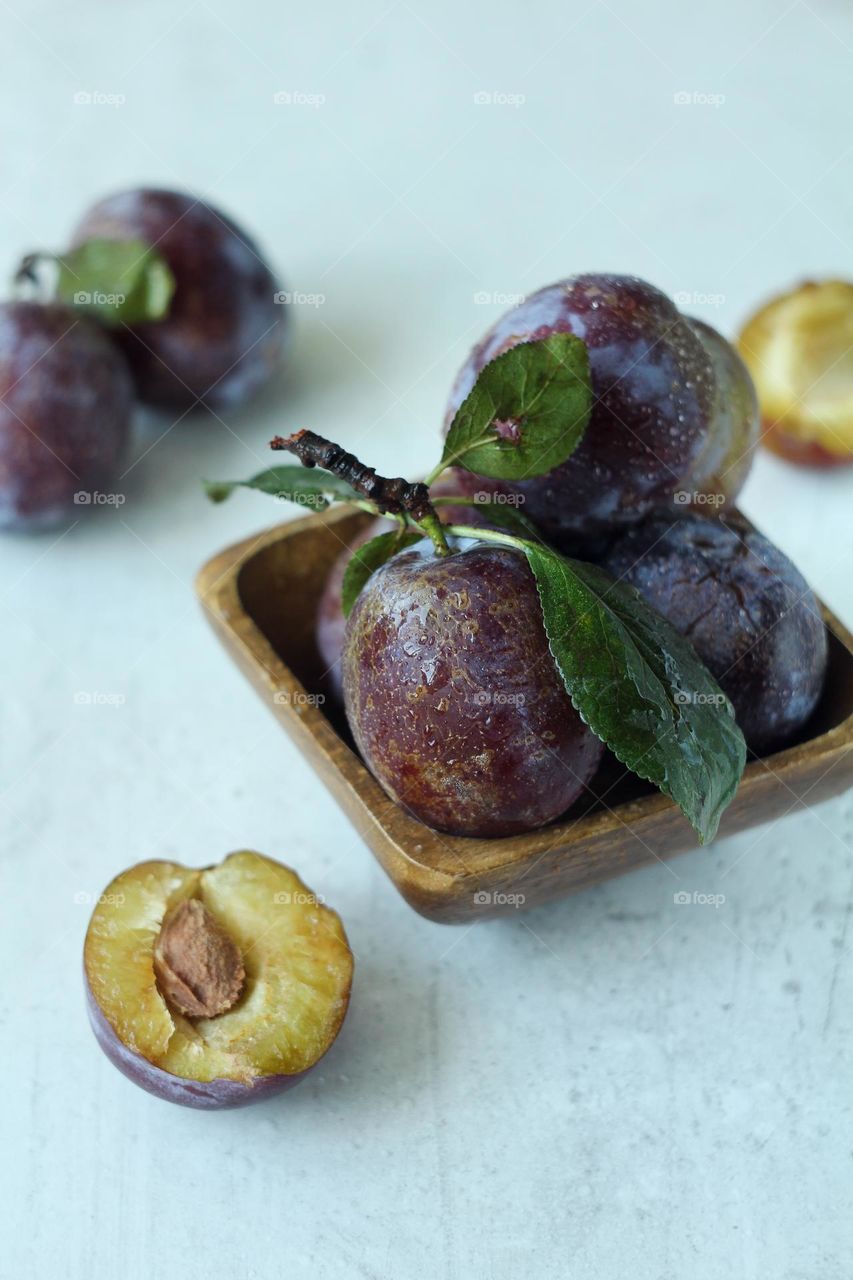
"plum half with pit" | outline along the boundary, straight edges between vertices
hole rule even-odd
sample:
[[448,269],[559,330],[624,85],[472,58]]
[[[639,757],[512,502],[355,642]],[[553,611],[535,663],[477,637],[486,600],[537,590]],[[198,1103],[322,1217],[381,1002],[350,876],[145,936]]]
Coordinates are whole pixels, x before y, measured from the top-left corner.
[[11,302],[0,305],[0,528],[25,529],[48,527],[68,518],[80,505],[96,502],[113,488],[127,444],[133,409],[133,385],[126,361],[107,334],[92,321],[67,307],[29,302]]
[[659,512],[619,536],[604,559],[604,567],[615,577],[630,584],[692,644],[731,701],[751,752],[759,756],[782,748],[796,736],[814,712],[822,692],[827,664],[827,635],[817,601],[801,574],[779,549],[740,518],[715,519],[688,512],[678,518],[670,512]]
[[818,469],[853,464],[853,283],[841,280],[810,281],[771,300],[750,318],[740,334],[739,349],[757,385],[766,447],[789,461]]
[[534,579],[523,555],[511,549],[472,541],[441,557],[425,542],[396,554],[370,577],[356,601],[347,624],[342,665],[346,712],[356,742],[369,768],[389,795],[412,815],[436,830],[458,835],[498,837],[534,829],[558,818],[581,796],[600,762],[604,747],[576,713],[550,653]]
[[353,958],[339,917],[312,894],[292,869],[252,851],[229,854],[222,863],[200,871],[167,861],[142,862],[116,877],[99,898],[85,938],[84,965],[90,1021],[101,1048],[119,1070],[144,1089],[163,1099],[203,1110],[237,1107],[266,1098],[297,1084],[335,1041],[347,1011],[353,970]]
[[139,240],[157,250],[174,275],[175,289],[166,318],[118,329],[115,334],[131,363],[140,400],[156,405],[185,410],[200,402],[213,409],[231,408],[245,402],[267,382],[281,362],[287,308],[277,304],[278,284],[255,242],[224,213],[200,199],[179,191],[142,188],[120,192],[102,199],[86,212],[73,233],[72,248],[94,239],[126,241]]
[[715,375],[712,357],[696,329],[662,292],[637,277],[586,273],[540,289],[499,319],[474,349],[456,379],[447,410],[448,425],[485,365],[519,343],[539,340],[555,333],[573,333],[587,345],[595,400],[590,419],[578,448],[566,462],[546,475],[513,482],[512,488],[525,496],[524,513],[554,542],[632,523],[680,489],[705,449],[715,408]]

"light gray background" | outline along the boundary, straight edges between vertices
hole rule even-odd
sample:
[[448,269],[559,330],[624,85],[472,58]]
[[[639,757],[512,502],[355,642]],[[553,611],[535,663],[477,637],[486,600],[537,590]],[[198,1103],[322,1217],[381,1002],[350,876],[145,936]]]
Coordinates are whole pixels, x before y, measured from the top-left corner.
[[[193,188],[237,215],[259,238],[294,289],[324,301],[296,306],[292,377],[247,412],[141,431],[123,508],[89,513],[64,537],[2,537],[2,618],[3,1129],[0,1192],[7,1222],[0,1259],[2,1277],[301,1277],[593,1278],[833,1280],[848,1275],[851,1244],[851,799],[831,803],[516,919],[452,930],[422,921],[403,904],[342,815],[206,630],[192,595],[193,573],[217,548],[291,514],[250,493],[216,509],[201,499],[198,478],[250,474],[272,432],[308,425],[331,434],[379,467],[415,476],[432,464],[446,391],[469,346],[514,295],[577,270],[600,268],[643,274],[729,333],[763,296],[808,274],[851,273],[850,76],[853,18],[842,0],[721,0],[709,7],[621,0],[536,4],[405,0],[292,6],[263,0],[130,3],[0,0],[3,268],[35,245],[60,246],[82,207],[105,190],[145,182]],[[120,868],[152,856],[203,864],[246,845],[288,861],[343,914],[358,961],[352,1010],[338,1044],[312,1079],[284,1099],[243,1113],[195,1114],[155,1101],[126,1082],[97,1051],[85,1022],[78,964],[91,899]],[[852,474],[806,475],[762,455],[743,502],[848,623],[853,617],[850,546]],[[674,905],[676,891],[726,895],[722,907]],[[81,705],[79,693],[120,695],[120,705]],[[74,102],[79,94],[118,96],[116,105]]]

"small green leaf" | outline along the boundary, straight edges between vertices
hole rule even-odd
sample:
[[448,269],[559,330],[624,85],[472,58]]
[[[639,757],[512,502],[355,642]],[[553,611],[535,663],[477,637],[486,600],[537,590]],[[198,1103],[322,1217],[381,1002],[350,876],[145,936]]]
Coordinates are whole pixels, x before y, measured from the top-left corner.
[[112,327],[161,320],[167,315],[175,287],[174,276],[162,255],[141,240],[119,240],[92,239],[56,259],[58,270],[56,289],[58,299],[96,317],[102,324]]
[[206,494],[214,502],[219,503],[227,499],[237,487],[252,489],[271,495],[282,501],[289,501],[316,511],[326,510],[332,501],[359,501],[359,495],[343,480],[318,468],[306,468],[298,464],[270,468],[245,481],[204,482]]
[[566,460],[578,445],[589,418],[593,400],[587,348],[575,335],[559,333],[537,342],[519,344],[485,365],[470,393],[457,412],[448,433],[442,460],[445,466],[457,465],[491,478],[518,480],[545,474]]
[[527,543],[523,548],[536,579],[549,645],[572,702],[590,728],[630,770],[658,786],[675,801],[705,843],[714,837],[721,816],[735,794],[745,763],[746,747],[730,703],[689,644],[629,586],[616,583],[598,568],[562,557],[552,550]]
[[373,572],[399,551],[423,540],[424,536],[421,532],[410,530],[393,530],[375,537],[356,550],[346,566],[342,588],[342,608],[345,618],[348,616],[359,594]]

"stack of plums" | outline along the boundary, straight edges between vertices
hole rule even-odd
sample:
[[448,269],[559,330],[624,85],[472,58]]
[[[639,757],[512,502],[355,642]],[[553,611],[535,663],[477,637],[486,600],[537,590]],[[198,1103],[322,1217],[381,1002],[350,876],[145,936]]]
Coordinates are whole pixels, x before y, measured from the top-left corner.
[[70,249],[61,255],[31,255],[52,258],[62,285],[50,301],[14,301],[0,305],[0,527],[28,529],[53,525],[84,504],[95,504],[116,485],[126,453],[134,399],[183,415],[197,403],[217,412],[245,401],[270,377],[281,357],[286,308],[276,305],[277,284],[252,239],[224,214],[191,195],[166,190],[140,189],[120,193],[94,204],[73,231]]
[[[800,573],[779,549],[750,527],[732,506],[748,473],[759,435],[758,405],[750,375],[735,349],[706,323],[683,316],[662,292],[635,277],[587,273],[541,289],[498,320],[469,355],[450,393],[448,424],[487,364],[517,345],[568,332],[583,340],[588,352],[594,400],[585,435],[570,458],[547,474],[510,482],[450,471],[440,481],[443,495],[483,493],[522,512],[551,545],[566,555],[596,562],[615,579],[631,585],[688,640],[730,700],[750,751],[762,755],[783,748],[800,734],[820,699],[827,659],[827,639],[818,604]],[[317,640],[333,686],[342,695],[353,736],[370,769],[390,795],[416,817],[439,831],[468,836],[504,836],[542,826],[562,816],[593,782],[604,748],[574,709],[550,652],[533,576],[523,556],[472,540],[448,558],[438,558],[421,544],[402,550],[371,575],[344,624],[340,595],[346,551],[330,577],[318,616]]]

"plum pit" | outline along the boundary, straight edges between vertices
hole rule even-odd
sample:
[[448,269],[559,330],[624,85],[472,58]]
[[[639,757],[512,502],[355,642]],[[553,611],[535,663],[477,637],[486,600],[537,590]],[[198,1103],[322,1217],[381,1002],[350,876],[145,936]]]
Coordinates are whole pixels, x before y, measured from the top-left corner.
[[188,1017],[215,1017],[231,1008],[240,997],[245,982],[245,969],[239,948],[199,899],[191,898],[180,903],[164,920],[154,951],[154,970],[160,990],[169,1005]]

